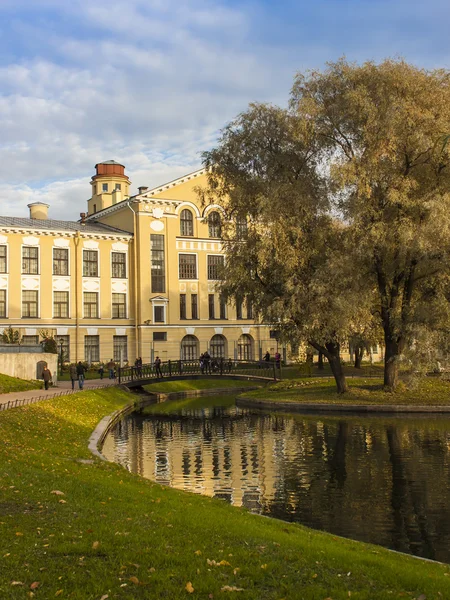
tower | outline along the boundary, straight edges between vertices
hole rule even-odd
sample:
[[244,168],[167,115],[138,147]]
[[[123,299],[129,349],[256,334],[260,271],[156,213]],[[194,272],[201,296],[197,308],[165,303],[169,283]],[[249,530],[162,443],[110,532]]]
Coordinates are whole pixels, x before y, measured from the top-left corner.
[[120,202],[129,197],[129,187],[131,183],[128,177],[124,172],[125,166],[113,160],[109,160],[95,165],[96,173],[91,179],[92,195],[88,202],[88,216],[92,215],[97,212]]

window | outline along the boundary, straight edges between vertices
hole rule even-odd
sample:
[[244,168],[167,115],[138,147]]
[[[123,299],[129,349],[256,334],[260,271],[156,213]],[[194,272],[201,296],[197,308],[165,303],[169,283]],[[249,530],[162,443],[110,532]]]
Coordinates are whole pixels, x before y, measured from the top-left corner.
[[186,335],[181,342],[181,360],[198,360],[198,340],[195,336],[191,335]]
[[220,214],[216,211],[212,211],[208,216],[208,229],[209,237],[214,238],[221,238],[221,221]]
[[167,332],[153,332],[153,341],[167,341]]
[[120,183],[116,183],[115,186],[115,190],[117,191],[121,191],[121,185]]
[[191,318],[193,319],[197,319],[199,318],[198,311],[198,295],[196,294],[191,294]]
[[182,236],[193,236],[193,215],[191,211],[185,209],[181,211],[180,218],[180,232]]
[[53,275],[69,275],[69,252],[68,248],[53,248]]
[[99,318],[98,307],[98,292],[83,292],[84,318]]
[[69,292],[64,291],[60,292],[55,291],[53,294],[53,314],[54,318],[69,318]]
[[226,301],[225,299],[221,294],[219,299],[220,313],[220,319],[225,320],[223,319],[227,319],[226,310]]
[[112,262],[112,278],[126,278],[126,253],[120,252],[112,252],[111,258]]
[[244,239],[247,237],[248,231],[247,220],[245,216],[237,216],[236,219],[236,235],[237,239]]
[[179,279],[196,279],[197,277],[196,255],[192,254],[179,254]]
[[0,248],[0,273],[7,273],[7,246],[5,245],[1,245]]
[[100,354],[99,335],[85,335],[84,340],[85,338],[85,361],[90,364],[94,362],[100,362]]
[[150,238],[151,244],[151,289],[153,293],[165,293],[165,260],[164,239],[164,235],[158,234],[151,234]]
[[241,319],[243,318],[242,303],[242,298],[238,297],[236,299],[236,317],[237,319]]
[[55,339],[56,339],[58,350],[58,357],[61,361],[61,340],[63,341],[62,346],[62,350],[63,362],[70,362],[70,335],[57,335]]
[[22,335],[21,344],[30,346],[35,346],[39,345],[39,336],[37,335],[24,335],[23,337]]
[[208,298],[209,320],[210,319],[211,320],[215,319],[215,296],[214,294],[210,294],[209,293]]
[[108,185],[107,183],[103,183],[102,186],[102,192],[108,192]]
[[128,360],[127,345],[127,336],[117,335],[113,335],[113,360],[121,365]]
[[6,290],[2,289],[4,290],[0,290],[0,318],[6,318],[7,314],[6,313],[6,298],[7,300],[6,294]]
[[126,318],[126,294],[120,293],[112,293],[112,318]]
[[38,291],[24,290],[22,292],[22,317],[27,318],[38,317]]
[[253,307],[251,301],[247,299],[247,319],[253,319]]
[[154,306],[154,322],[157,323],[164,323],[165,321],[165,307],[163,306]]
[[98,266],[98,251],[94,250],[83,250],[83,277],[98,277],[99,273]]
[[22,247],[22,274],[38,274],[38,265],[39,247]]
[[96,205],[94,202],[93,207],[93,212],[96,213],[97,211]]
[[224,266],[224,256],[218,255],[208,255],[207,260],[207,276],[208,280],[218,280],[222,279],[222,273]]
[[244,334],[240,336],[237,344],[238,350],[238,360],[253,360],[253,345],[251,336]]
[[186,294],[180,294],[180,319],[185,319],[187,318],[186,313]]
[[212,337],[210,343],[210,353],[213,358],[225,358],[226,354],[225,339],[223,335],[216,334]]

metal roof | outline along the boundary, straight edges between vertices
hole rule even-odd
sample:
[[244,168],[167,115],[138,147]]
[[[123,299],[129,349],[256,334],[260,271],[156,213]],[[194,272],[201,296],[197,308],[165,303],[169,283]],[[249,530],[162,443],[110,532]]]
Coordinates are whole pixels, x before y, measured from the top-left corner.
[[106,225],[97,222],[87,221],[83,224],[78,221],[67,221],[47,219],[35,219],[15,217],[0,216],[0,228],[5,227],[10,227],[22,229],[34,229],[54,231],[79,231],[88,233],[121,234],[132,236],[130,232],[125,231]]

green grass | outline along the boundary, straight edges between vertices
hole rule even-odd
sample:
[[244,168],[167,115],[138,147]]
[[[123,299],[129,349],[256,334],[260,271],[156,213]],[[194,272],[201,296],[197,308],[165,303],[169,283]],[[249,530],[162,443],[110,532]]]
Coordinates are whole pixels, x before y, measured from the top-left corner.
[[400,384],[399,390],[394,393],[389,393],[383,390],[382,380],[375,378],[348,379],[349,393],[337,395],[334,379],[289,379],[266,387],[263,392],[258,390],[246,392],[244,397],[253,397],[278,402],[349,404],[400,405],[443,406],[450,405],[450,382],[436,377],[424,377],[410,380],[410,385]]
[[30,390],[38,389],[42,389],[43,383],[37,380],[24,380],[17,378],[11,377],[4,374],[0,374],[0,394]]
[[192,380],[166,381],[168,382],[160,381],[156,383],[144,386],[145,391],[166,393],[195,390],[209,390],[231,388],[236,388],[253,387],[258,386],[258,382],[252,381],[227,379],[216,376],[217,377]]
[[[293,524],[262,518],[217,500],[166,488],[132,474],[116,465],[93,459],[87,448],[88,437],[101,418],[135,398],[121,389],[83,392],[0,413],[0,540],[0,598],[11,600],[29,598],[33,588],[36,599],[67,598],[80,600],[129,599],[241,598],[247,600],[320,600],[417,598],[423,594],[429,599],[450,598],[450,567],[391,553],[381,548],[338,538]],[[191,595],[186,588],[190,584],[195,589]],[[226,591],[240,587],[240,592]]]

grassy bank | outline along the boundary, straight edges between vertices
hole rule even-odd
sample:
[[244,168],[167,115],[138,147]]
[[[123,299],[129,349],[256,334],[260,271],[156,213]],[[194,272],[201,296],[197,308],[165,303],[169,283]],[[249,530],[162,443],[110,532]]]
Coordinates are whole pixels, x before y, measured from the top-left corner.
[[131,474],[118,466],[92,458],[87,449],[87,440],[99,419],[134,399],[127,391],[109,389],[84,392],[0,413],[0,535],[2,540],[0,558],[0,597],[9,599],[38,598],[69,598],[81,600],[160,598],[174,599],[185,598],[299,599],[316,600],[418,598],[423,594],[429,599],[450,597],[450,566],[430,563],[386,551],[381,548],[340,539],[296,525],[258,517],[220,501],[165,488]]
[[24,380],[8,376],[4,374],[0,374],[0,394],[30,390],[37,389],[42,389],[43,385],[42,382],[35,380]]
[[144,387],[145,390],[151,392],[158,392],[165,393],[198,390],[209,390],[231,388],[241,388],[258,386],[258,382],[252,381],[238,380],[224,379],[217,377],[193,380],[167,381],[159,381]]
[[409,386],[401,384],[395,394],[384,391],[381,379],[360,378],[348,379],[349,393],[337,395],[334,380],[310,378],[306,379],[291,379],[267,386],[262,393],[260,390],[246,392],[244,396],[259,398],[276,402],[314,403],[321,404],[400,405],[443,406],[450,405],[450,382],[437,377],[426,377],[419,379],[413,380]]

